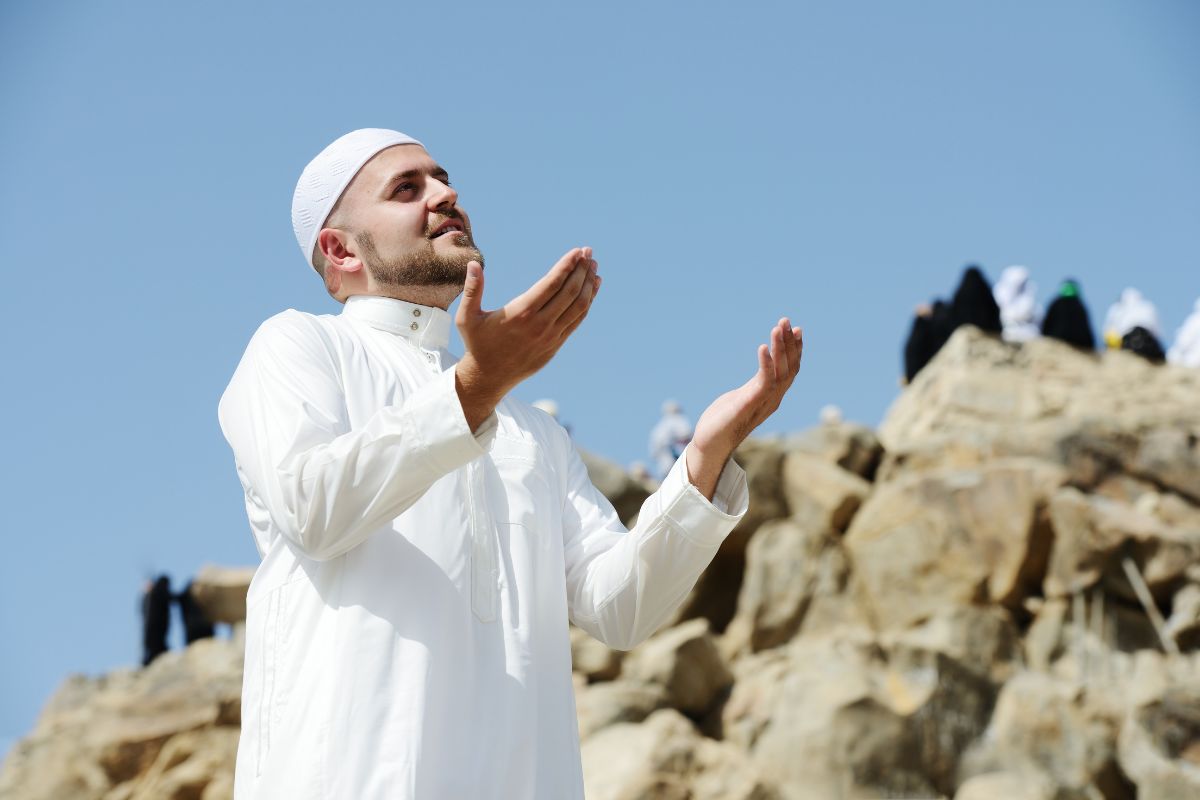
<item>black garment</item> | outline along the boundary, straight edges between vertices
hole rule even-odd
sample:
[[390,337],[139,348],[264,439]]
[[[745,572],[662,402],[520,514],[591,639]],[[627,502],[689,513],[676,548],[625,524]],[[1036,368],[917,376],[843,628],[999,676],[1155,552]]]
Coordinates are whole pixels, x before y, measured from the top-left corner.
[[1002,330],[1000,310],[992,290],[980,269],[973,265],[966,268],[951,302],[951,315],[954,329],[963,324],[970,324],[987,333],[1000,334]]
[[1061,288],[1058,295],[1047,309],[1042,326],[1042,332],[1044,336],[1061,340],[1075,347],[1087,350],[1095,350],[1095,338],[1091,328],[1089,315],[1080,295],[1078,284],[1068,279]]
[[1154,363],[1165,363],[1166,355],[1160,343],[1153,333],[1140,326],[1136,326],[1123,336],[1120,349],[1130,351],[1139,355]]
[[190,644],[199,639],[212,637],[214,633],[214,627],[195,600],[191,592],[192,582],[189,581],[184,590],[174,597],[179,606],[184,625],[186,643]]
[[951,318],[951,308],[941,300],[936,300],[928,314],[914,316],[912,326],[904,348],[905,380],[910,383],[916,375],[937,353],[949,338],[954,328]]
[[160,575],[142,597],[143,647],[142,666],[150,664],[155,658],[167,650],[167,635],[170,621],[171,599],[169,580],[166,575]]

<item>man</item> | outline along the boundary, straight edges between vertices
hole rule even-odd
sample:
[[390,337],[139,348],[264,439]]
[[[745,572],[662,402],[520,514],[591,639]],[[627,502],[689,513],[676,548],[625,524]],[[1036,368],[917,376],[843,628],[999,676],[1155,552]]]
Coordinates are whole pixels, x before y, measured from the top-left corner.
[[[800,366],[800,332],[783,319],[759,351],[758,371],[749,382],[719,398],[699,420],[693,442],[628,532],[591,482],[566,433],[545,414],[505,397],[515,385],[545,365],[586,316],[601,281],[590,248],[573,248],[527,291],[494,312],[482,310],[483,260],[448,176],[417,141],[394,131],[366,128],[337,139],[306,167],[295,192],[292,221],[303,253],[345,311],[320,317],[288,310],[268,320],[255,334],[220,403],[219,418],[234,455],[254,538],[263,560],[249,589],[242,721],[234,794],[241,800],[253,798],[580,798],[582,782],[572,686],[568,618],[611,647],[629,649],[653,633],[684,597],[746,508],[745,475],[729,458],[736,446],[777,407]],[[447,307],[462,292],[455,320],[467,350],[459,361],[446,351],[451,321]]]

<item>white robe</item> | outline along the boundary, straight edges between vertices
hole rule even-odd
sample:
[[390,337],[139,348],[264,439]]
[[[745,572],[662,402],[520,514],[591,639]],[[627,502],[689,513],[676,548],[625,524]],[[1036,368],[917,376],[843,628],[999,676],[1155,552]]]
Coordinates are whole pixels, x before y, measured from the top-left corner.
[[1195,303],[1193,311],[1177,331],[1176,337],[1167,354],[1167,359],[1169,363],[1195,368],[1200,368],[1200,298]]
[[689,483],[683,459],[643,507],[635,528],[627,533],[607,500],[594,488],[565,431],[546,414],[507,399],[475,434],[469,430],[455,392],[447,312],[384,298],[353,297],[338,317],[283,311],[257,331],[219,404],[220,425],[233,450],[253,535],[263,560],[249,588],[241,736],[236,763],[235,796],[239,799],[582,798],[582,777],[572,683],[568,618],[610,646],[627,650],[654,632],[681,601],[747,507],[746,475],[731,461],[724,469],[712,504]]
[[1162,338],[1161,327],[1156,307],[1136,289],[1131,287],[1123,290],[1119,300],[1110,306],[1106,313],[1104,328],[1105,338],[1110,344],[1119,348],[1122,338],[1136,327],[1142,327],[1158,339]]
[[1000,310],[1002,326],[1002,337],[1005,341],[1024,342],[1039,337],[1043,311],[1036,299],[1036,286],[1029,278],[1029,271],[1024,266],[1010,266],[1003,271],[993,290],[994,297]]

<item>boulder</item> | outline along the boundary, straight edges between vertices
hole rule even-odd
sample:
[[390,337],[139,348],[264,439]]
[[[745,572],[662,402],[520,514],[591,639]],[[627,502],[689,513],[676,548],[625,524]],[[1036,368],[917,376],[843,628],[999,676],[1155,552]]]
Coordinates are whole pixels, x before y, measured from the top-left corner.
[[248,589],[255,573],[255,567],[224,567],[213,565],[205,565],[199,571],[191,583],[191,593],[208,621],[216,623],[236,624],[244,621],[246,617],[246,605]]
[[960,754],[985,728],[996,692],[989,682],[940,653],[914,648],[886,652],[868,638],[813,638],[796,639],[789,646],[746,657],[735,664],[737,680],[722,713],[725,739],[748,750],[759,773],[789,798],[874,797],[936,797],[952,793]]
[[591,800],[775,800],[781,797],[754,773],[745,756],[733,746],[699,736],[690,722],[676,711],[665,709],[653,713],[643,724],[617,724],[600,731],[585,742],[581,748],[586,796]]
[[1089,589],[1107,576],[1105,587],[1128,600],[1135,601],[1136,595],[1120,563],[1122,557],[1131,556],[1155,597],[1164,602],[1184,579],[1188,568],[1200,559],[1200,531],[1168,526],[1156,517],[1105,497],[1085,494],[1072,487],[1065,487],[1054,494],[1049,505],[1049,515],[1054,534],[1044,586],[1046,597],[1062,597]]
[[576,448],[586,468],[591,481],[596,487],[612,504],[621,520],[628,525],[637,515],[643,503],[655,489],[652,485],[629,474],[617,464],[581,448]]
[[1023,661],[1020,635],[1011,615],[1006,609],[996,606],[952,606],[942,610],[916,627],[884,633],[881,637],[881,643],[895,664],[899,653],[910,659],[910,654],[937,653],[942,654],[963,668],[998,687],[1006,682],[1020,667]]
[[654,711],[666,705],[666,694],[662,685],[642,683],[626,680],[617,680],[583,686],[576,690],[576,708],[580,739],[585,740],[597,731],[617,723],[633,723],[642,721]]
[[835,465],[868,481],[873,480],[883,453],[883,449],[874,431],[864,426],[853,423],[840,421],[823,424],[787,437],[784,441],[784,448],[790,453],[796,452],[812,455],[831,465]]
[[748,439],[734,454],[735,459],[747,473],[749,500],[748,512],[725,540],[714,558],[668,624],[699,617],[708,619],[713,630],[723,632],[735,614],[738,595],[745,570],[745,552],[752,534],[765,522],[787,516],[788,511],[782,484],[782,468],[784,453],[779,442],[767,439]]
[[848,624],[865,624],[865,619],[846,589],[849,577],[849,566],[838,535],[831,529],[810,528],[790,519],[768,522],[758,531],[747,549],[746,574],[739,596],[736,615],[722,639],[722,650],[728,657],[746,650],[758,651],[785,643],[798,633],[804,624],[811,631],[821,631]]
[[871,484],[861,477],[817,456],[798,451],[791,451],[785,454],[782,467],[783,489],[789,512],[789,517],[810,528],[821,529],[831,528],[839,532],[845,531],[854,515],[871,489]]
[[987,733],[964,760],[964,771],[970,775],[995,771],[1046,776],[1048,785],[1086,796],[1096,792],[1098,796],[1115,800],[1133,800],[1129,788],[1117,764],[1116,739],[1122,714],[1120,706],[1091,699],[1069,684],[1042,673],[1021,672],[1001,688]]
[[1165,629],[1182,651],[1200,649],[1200,584],[1187,583],[1173,595],[1170,616],[1166,621]]
[[1043,776],[1036,773],[991,772],[972,777],[963,782],[954,796],[954,800],[1056,800],[1054,788],[1051,782]]
[[906,627],[921,622],[946,606],[996,602],[1016,609],[1029,594],[1039,592],[1051,536],[1041,509],[1047,497],[1062,482],[1062,468],[1035,460],[1011,458],[976,470],[945,470],[911,474],[876,486],[848,530],[844,541],[853,567],[852,584],[860,591],[874,622],[882,629]]
[[622,669],[622,676],[628,680],[661,687],[666,704],[685,713],[698,716],[707,712],[733,682],[733,677],[726,665],[709,630],[706,620],[696,619],[656,634],[628,655]]
[[585,676],[589,682],[613,680],[619,674],[624,653],[611,649],[581,629],[571,625],[570,630],[570,637],[572,656],[572,670]]
[[1138,797],[1168,800],[1182,800],[1200,797],[1200,683],[1194,681],[1168,686],[1157,698],[1146,701],[1131,711],[1120,731],[1118,747],[1121,767],[1137,787]]
[[[240,724],[242,649],[226,640],[203,639],[184,650],[165,653],[144,669],[119,671],[103,678],[70,678],[45,708],[33,732],[16,744],[0,771],[0,795],[38,800],[69,797],[73,800],[102,800],[114,792],[137,797],[148,777],[156,785],[189,785],[198,790],[188,797],[200,797],[200,790],[214,782],[218,789],[232,776],[233,764],[228,748]],[[187,734],[190,738],[173,746],[174,738]],[[174,753],[160,762],[163,752]],[[207,763],[213,771],[199,768]]]
[[967,325],[957,331],[893,404],[879,430],[879,438],[888,453],[900,453],[939,436],[975,431],[996,439],[1017,428],[1034,434],[1042,425],[1075,420],[1108,420],[1121,430],[1134,431],[1177,426],[1186,431],[1200,424],[1200,371],[1171,366],[1160,366],[1123,352],[1085,353],[1052,339],[1038,339],[1022,344],[1007,343]]

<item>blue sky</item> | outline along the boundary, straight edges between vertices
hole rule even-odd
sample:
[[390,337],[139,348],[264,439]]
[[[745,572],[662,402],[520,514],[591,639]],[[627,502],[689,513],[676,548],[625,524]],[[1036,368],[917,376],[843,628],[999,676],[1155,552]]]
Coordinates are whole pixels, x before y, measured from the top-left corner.
[[450,171],[489,261],[484,307],[495,307],[523,290],[572,245],[594,246],[606,284],[587,322],[546,369],[515,391],[522,400],[555,397],[581,445],[624,463],[641,458],[662,400],[676,397],[692,415],[753,372],[756,345],[781,314],[806,328],[802,376],[766,432],[799,430],[815,423],[820,406],[835,402],[849,418],[877,425],[897,393],[900,349],[914,304],[950,292],[964,263],[979,262],[993,279],[1007,264],[1026,264],[1047,298],[1063,276],[1078,277],[1096,323],[1126,284],[1141,288],[1173,334],[1200,291],[1200,5],[1188,2],[888,2],[499,4],[38,2],[9,0],[0,9],[0,226],[7,248],[5,417],[10,420],[2,487],[6,555],[0,562],[0,750],[28,730],[53,689],[71,672],[101,673],[138,659],[137,594],[144,577],[161,569],[181,583],[204,562],[243,564],[256,560],[231,459],[216,422],[216,403],[253,329],[282,308],[336,312],[295,245],[288,218],[292,188],[302,166],[333,137],[360,126],[394,127],[420,138]]

